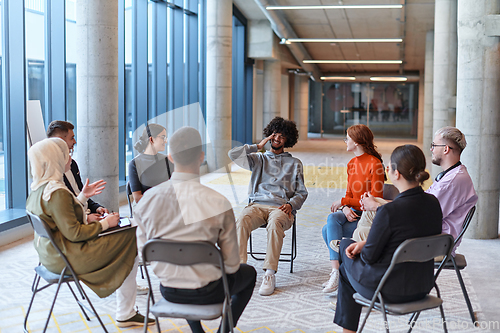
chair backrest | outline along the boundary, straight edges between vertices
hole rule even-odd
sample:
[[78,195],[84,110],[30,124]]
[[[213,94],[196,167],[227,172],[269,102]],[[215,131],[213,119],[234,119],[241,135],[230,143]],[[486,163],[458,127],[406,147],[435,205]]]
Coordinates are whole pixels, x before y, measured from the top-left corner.
[[475,212],[476,208],[476,206],[473,206],[468,212],[462,225],[462,230],[455,240],[454,244],[457,244],[460,240],[466,231],[470,224],[473,216]]
[[383,199],[388,200],[394,200],[400,192],[399,191],[393,184],[384,184],[383,189]]
[[75,280],[79,281],[78,280],[77,276],[73,269],[71,265],[64,254],[60,249],[56,243],[53,237],[52,232],[46,222],[38,216],[26,210],[28,220],[29,220],[35,231],[40,237],[47,238],[66,264],[66,268],[69,269]]
[[452,249],[454,240],[452,235],[446,234],[440,234],[438,235],[409,239],[399,245],[394,254],[390,265],[381,280],[378,286],[375,294],[377,295],[383,287],[385,283],[396,264],[407,262],[424,262],[429,261],[438,256],[445,256],[445,258],[449,257]]
[[127,182],[126,187],[126,192],[128,204],[129,205],[130,217],[133,217],[132,201],[131,196],[132,196],[132,192],[130,182]]
[[165,239],[151,239],[143,246],[143,260],[148,262],[153,261],[163,262],[178,265],[192,265],[202,263],[212,264],[220,268],[224,274],[224,264],[221,252],[211,243],[203,241],[188,242],[167,240]]

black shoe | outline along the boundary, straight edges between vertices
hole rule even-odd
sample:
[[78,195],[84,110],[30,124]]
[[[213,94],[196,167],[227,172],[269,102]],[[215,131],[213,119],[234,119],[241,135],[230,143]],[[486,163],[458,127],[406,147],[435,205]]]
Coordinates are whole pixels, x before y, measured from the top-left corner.
[[[116,320],[117,326],[121,328],[125,327],[136,326],[143,326],[145,317],[138,312],[136,312],[136,314],[132,317],[126,320],[120,321],[121,320]],[[153,325],[156,323],[155,319],[148,318],[147,321],[147,326]]]

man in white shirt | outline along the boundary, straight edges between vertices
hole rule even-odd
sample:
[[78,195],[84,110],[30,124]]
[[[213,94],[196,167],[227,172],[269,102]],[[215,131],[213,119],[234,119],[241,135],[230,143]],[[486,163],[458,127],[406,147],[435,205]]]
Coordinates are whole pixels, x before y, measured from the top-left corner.
[[[146,239],[159,238],[186,241],[207,241],[218,245],[223,255],[232,300],[231,304],[233,319],[235,325],[251,297],[255,286],[256,272],[252,266],[240,263],[234,214],[230,202],[221,194],[201,184],[199,170],[204,158],[200,133],[195,128],[183,127],[175,132],[169,140],[169,159],[176,167],[171,179],[152,188],[146,192],[136,207],[134,218]],[[162,263],[152,263],[153,270],[160,280],[160,290],[164,298],[171,302],[189,304],[210,304],[222,302],[224,295],[220,269],[210,264],[201,264],[193,266],[179,266]],[[193,333],[204,332],[199,321],[187,321]]]

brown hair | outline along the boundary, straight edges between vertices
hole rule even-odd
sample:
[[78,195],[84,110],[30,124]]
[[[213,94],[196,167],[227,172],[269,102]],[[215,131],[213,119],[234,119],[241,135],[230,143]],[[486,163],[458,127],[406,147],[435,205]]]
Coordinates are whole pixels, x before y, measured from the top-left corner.
[[395,148],[391,155],[391,168],[398,171],[407,181],[416,181],[421,184],[430,177],[429,173],[425,171],[426,163],[425,157],[421,149],[414,145],[408,145],[399,146]]
[[373,142],[374,136],[371,130],[367,126],[362,124],[361,124],[351,126],[347,129],[347,133],[352,140],[356,143],[362,146],[364,152],[375,157],[380,160],[381,164],[383,162],[380,153],[376,149],[376,147]]
[[69,122],[65,121],[58,120],[53,120],[49,125],[46,134],[48,138],[56,136],[60,134],[67,134],[69,131],[74,129],[74,125]]

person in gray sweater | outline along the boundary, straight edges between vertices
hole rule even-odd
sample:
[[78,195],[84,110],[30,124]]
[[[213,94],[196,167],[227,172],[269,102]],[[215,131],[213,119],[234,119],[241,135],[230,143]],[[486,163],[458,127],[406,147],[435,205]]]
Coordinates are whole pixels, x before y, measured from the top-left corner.
[[[241,263],[247,263],[247,245],[250,233],[254,230],[267,223],[267,249],[263,268],[266,272],[258,293],[263,296],[271,295],[274,291],[276,283],[275,276],[286,230],[292,226],[296,212],[301,208],[308,195],[307,189],[304,184],[303,169],[301,161],[283,150],[286,148],[293,147],[298,139],[298,131],[295,123],[276,116],[263,131],[265,137],[260,143],[251,145],[246,144],[232,149],[228,154],[231,160],[241,167],[252,171],[249,187],[249,203],[243,210],[236,222],[239,247],[239,254]],[[260,152],[268,141],[271,145],[271,150],[264,152]]]

